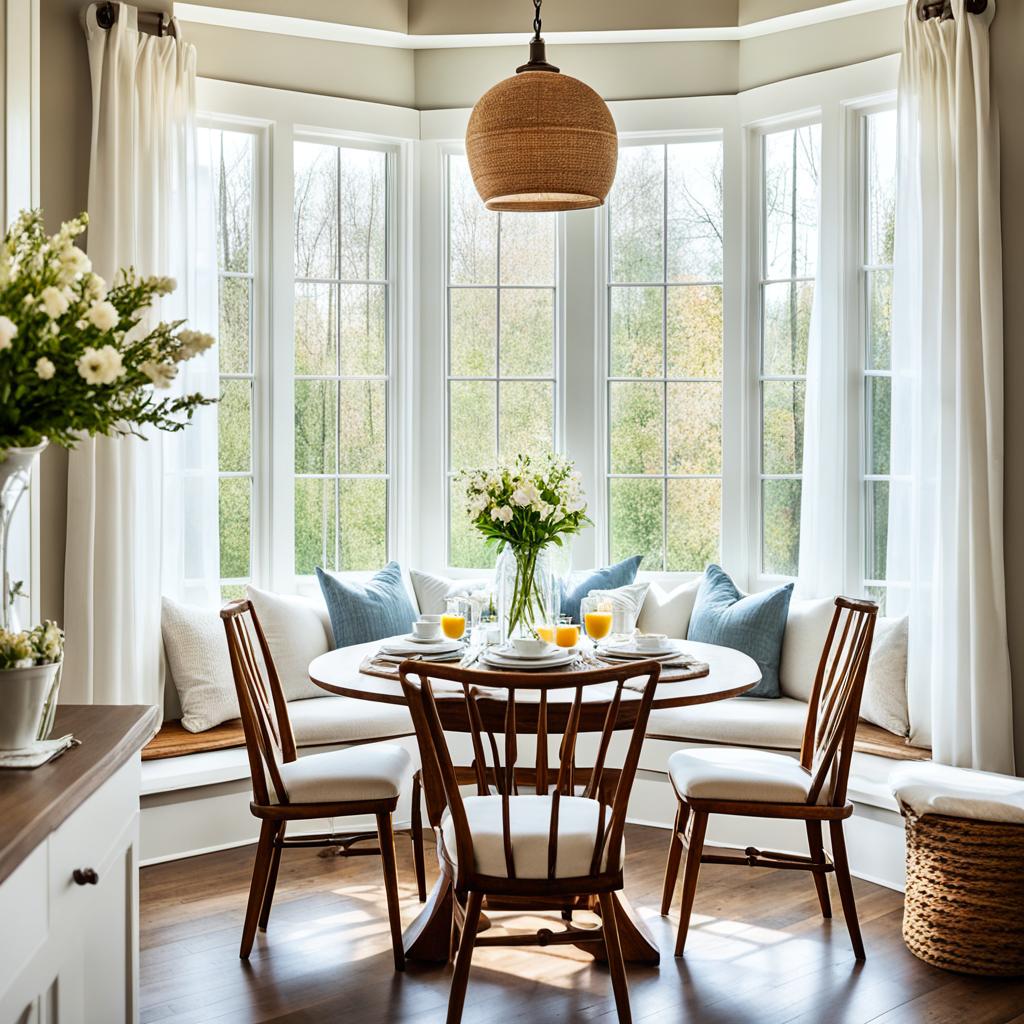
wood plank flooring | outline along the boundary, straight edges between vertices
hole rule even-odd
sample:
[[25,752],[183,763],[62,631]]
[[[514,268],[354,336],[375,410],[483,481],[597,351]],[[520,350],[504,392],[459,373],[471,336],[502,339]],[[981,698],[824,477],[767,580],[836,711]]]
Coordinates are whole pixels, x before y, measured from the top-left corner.
[[[628,969],[634,1021],[712,1024],[924,1024],[1024,1024],[1024,982],[981,979],[939,971],[914,958],[901,943],[901,894],[854,880],[868,958],[862,966],[854,961],[842,915],[823,923],[810,879],[802,873],[704,865],[685,960],[671,957],[678,911],[663,920],[657,911],[668,832],[632,826],[627,831],[627,893],[652,928],[664,954],[659,967]],[[250,846],[141,870],[141,1024],[217,1024],[270,1021],[297,1024],[344,1021],[426,1024],[444,1020],[451,968],[411,964],[404,976],[394,973],[378,858],[320,858],[315,850],[285,851],[268,932],[259,934],[248,965],[237,956],[253,854]],[[608,971],[572,947],[543,950],[490,948],[475,952],[464,1018],[466,1024],[563,1021],[612,1023],[616,1020]],[[398,845],[403,918],[407,925],[418,911],[409,843],[400,835]],[[496,914],[496,926],[517,921]],[[437,865],[428,849],[430,880]]]

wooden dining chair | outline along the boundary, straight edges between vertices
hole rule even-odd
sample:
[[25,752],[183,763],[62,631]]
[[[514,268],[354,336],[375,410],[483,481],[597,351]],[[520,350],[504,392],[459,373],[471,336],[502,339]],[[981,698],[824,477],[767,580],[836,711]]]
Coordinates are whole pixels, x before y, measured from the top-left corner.
[[[408,661],[400,667],[400,679],[416,725],[423,759],[439,774],[447,806],[438,829],[438,861],[454,880],[455,920],[460,934],[447,1016],[449,1024],[461,1021],[474,946],[594,944],[606,952],[619,1021],[630,1022],[629,1000],[614,893],[623,888],[622,853],[626,811],[660,668],[656,661],[567,673],[495,672]],[[497,936],[477,935],[484,900],[499,908],[559,910],[568,922],[563,930]],[[456,767],[445,730],[470,734],[473,754],[471,774],[476,794],[463,795],[464,771]],[[621,768],[607,768],[606,761],[614,730],[631,728],[631,737]],[[571,923],[573,908],[592,907],[600,913],[601,927],[587,930]],[[596,752],[591,766],[576,765],[579,737],[592,733]],[[531,734],[537,745],[532,762],[520,763],[518,735]],[[573,694],[556,713],[549,708],[549,697],[556,689]],[[550,751],[552,738],[560,737],[557,756]]]
[[[395,968],[405,970],[392,816],[404,781],[411,773],[411,757],[405,749],[395,744],[373,743],[298,758],[284,694],[262,627],[249,600],[237,600],[224,607],[220,613],[224,623],[251,772],[254,798],[250,805],[252,814],[262,821],[239,954],[245,960],[250,955],[257,928],[266,931],[283,848],[339,846],[341,855],[381,855]],[[288,822],[374,814],[379,848],[355,846],[351,838],[327,834],[302,834],[291,839],[285,835]]]
[[[846,851],[843,824],[854,808],[847,798],[847,785],[866,671],[872,643],[877,607],[873,602],[838,597],[810,697],[799,761],[782,754],[743,748],[714,747],[677,751],[668,761],[669,775],[679,803],[668,855],[661,910],[663,916],[669,912],[683,849],[687,852],[675,956],[683,955],[701,863],[736,864],[811,872],[824,919],[831,916],[827,876],[834,873],[855,956],[859,961],[865,958]],[[719,814],[805,821],[810,856],[762,851],[749,846],[741,856],[702,853],[710,814]],[[830,825],[832,856],[825,853],[822,834],[825,821]]]

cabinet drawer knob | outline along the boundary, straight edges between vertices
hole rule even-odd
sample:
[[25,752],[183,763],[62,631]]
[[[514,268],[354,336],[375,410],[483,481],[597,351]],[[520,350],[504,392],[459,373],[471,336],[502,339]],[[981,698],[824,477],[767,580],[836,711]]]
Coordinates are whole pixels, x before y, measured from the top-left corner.
[[90,867],[85,869],[75,869],[73,872],[73,879],[76,884],[81,886],[88,885],[96,885],[99,880],[97,872]]

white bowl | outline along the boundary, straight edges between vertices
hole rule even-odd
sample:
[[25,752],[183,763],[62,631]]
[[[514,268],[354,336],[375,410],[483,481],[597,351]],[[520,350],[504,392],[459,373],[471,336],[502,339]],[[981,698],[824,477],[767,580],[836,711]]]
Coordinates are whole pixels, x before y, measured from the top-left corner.
[[440,632],[440,625],[439,621],[431,621],[421,620],[413,623],[412,628],[413,634],[419,639],[428,640],[436,638]]
[[427,623],[430,622],[440,624],[442,616],[441,614],[421,614],[418,621]]
[[537,657],[547,653],[551,645],[543,639],[530,637],[515,637],[510,639],[511,645],[517,654],[528,657]]
[[637,633],[634,639],[636,649],[640,651],[651,652],[661,651],[667,646],[668,638],[665,634],[647,633]]

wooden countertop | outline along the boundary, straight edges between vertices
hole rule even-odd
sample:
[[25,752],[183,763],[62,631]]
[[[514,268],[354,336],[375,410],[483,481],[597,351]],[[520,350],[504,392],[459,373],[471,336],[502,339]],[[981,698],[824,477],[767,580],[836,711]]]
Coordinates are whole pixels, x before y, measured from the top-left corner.
[[58,707],[53,735],[60,736],[71,732],[82,744],[66,751],[53,761],[36,769],[0,769],[0,884],[4,881],[34,849],[147,742],[157,729],[158,709],[152,706],[87,706],[69,705]]

